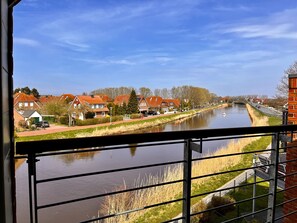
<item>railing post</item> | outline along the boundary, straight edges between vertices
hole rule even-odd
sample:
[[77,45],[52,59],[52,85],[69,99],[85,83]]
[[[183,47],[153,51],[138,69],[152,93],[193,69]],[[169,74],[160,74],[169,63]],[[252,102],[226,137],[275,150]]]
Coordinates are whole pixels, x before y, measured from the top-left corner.
[[187,139],[185,142],[184,151],[184,159],[183,178],[183,223],[188,223],[190,222],[191,204],[191,186],[192,158],[191,139]]
[[269,189],[268,204],[267,221],[265,222],[270,223],[274,222],[275,216],[275,211],[277,186],[278,178],[277,180],[278,175],[278,171],[279,147],[279,133],[275,133],[272,137],[271,154],[270,161],[271,159],[271,165],[269,168],[269,176],[272,180],[269,181]]
[[38,161],[36,158],[35,153],[30,153],[29,152],[27,161],[28,165],[28,182],[29,192],[30,218],[30,222],[33,223],[38,223],[37,203],[37,196],[36,177],[36,162]]

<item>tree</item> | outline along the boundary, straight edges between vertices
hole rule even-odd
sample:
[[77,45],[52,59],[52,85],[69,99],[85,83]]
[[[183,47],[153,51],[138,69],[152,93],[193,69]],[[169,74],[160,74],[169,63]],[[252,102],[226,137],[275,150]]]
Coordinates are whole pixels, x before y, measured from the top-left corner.
[[152,92],[150,88],[142,87],[138,89],[140,90],[139,91],[142,96],[146,98],[147,97],[152,95]]
[[276,96],[279,98],[287,98],[288,96],[288,75],[291,74],[297,74],[297,61],[295,61],[289,68],[285,70],[283,75],[278,86],[277,87],[277,91]]
[[128,103],[127,113],[130,114],[132,114],[139,113],[138,104],[138,102],[135,90],[133,89],[131,92]]
[[31,91],[29,87],[27,86],[23,88],[21,88],[21,92],[22,92],[29,95],[31,94]]
[[40,95],[37,89],[36,88],[32,88],[31,93],[31,95],[32,93],[34,97],[39,98],[40,96]]
[[64,101],[63,100],[59,100],[59,98],[55,98],[53,99],[48,101],[44,104],[40,110],[41,114],[48,115],[53,115],[57,117],[59,117],[65,114],[67,114],[67,110],[69,105]]

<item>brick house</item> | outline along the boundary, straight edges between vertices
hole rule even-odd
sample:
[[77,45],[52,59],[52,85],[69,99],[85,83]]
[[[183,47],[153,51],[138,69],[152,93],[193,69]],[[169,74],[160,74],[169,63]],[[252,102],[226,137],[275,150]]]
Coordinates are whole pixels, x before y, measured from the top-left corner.
[[40,105],[38,103],[38,99],[36,98],[32,95],[28,95],[24,93],[20,92],[14,95],[14,108],[17,110],[35,110],[40,108]]

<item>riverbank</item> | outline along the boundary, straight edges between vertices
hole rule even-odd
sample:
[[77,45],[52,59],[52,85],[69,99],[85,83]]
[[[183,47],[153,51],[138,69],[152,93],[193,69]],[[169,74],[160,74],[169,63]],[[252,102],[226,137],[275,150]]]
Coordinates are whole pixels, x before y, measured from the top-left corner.
[[[116,213],[124,211],[128,209],[136,209],[147,206],[151,204],[163,202],[180,198],[182,186],[181,182],[176,184],[151,189],[138,191],[134,193],[127,193],[114,196],[108,197],[103,207],[105,213]],[[251,153],[239,156],[233,156],[216,159],[208,159],[197,162],[193,162],[192,171],[192,176],[201,176],[226,170],[245,168],[252,165]],[[154,208],[148,211],[146,210],[131,214],[122,218],[120,216],[109,222],[161,222],[173,218],[180,213],[181,207],[181,203],[175,203],[165,207]],[[219,156],[225,154],[230,154],[263,149],[270,143],[270,137],[254,138],[243,138],[236,141],[232,140],[226,147],[221,148],[214,153],[206,156]],[[192,181],[192,194],[198,194],[213,190],[223,185],[240,173],[231,173],[223,176],[210,177]],[[158,183],[166,182],[170,182],[182,179],[183,169],[182,165],[177,165],[177,166],[165,169],[163,176],[148,176],[147,179],[140,182],[136,181],[134,187],[141,187]],[[259,116],[253,108],[248,105],[246,106],[252,121],[252,126],[268,125],[268,117]],[[201,198],[192,199],[193,203],[199,202]]]
[[57,139],[70,138],[85,137],[98,136],[119,134],[130,133],[135,131],[168,123],[173,121],[182,120],[189,118],[197,114],[209,111],[215,109],[223,108],[229,106],[226,104],[222,104],[216,106],[195,110],[174,114],[163,115],[157,116],[152,116],[140,119],[115,122],[113,122],[111,126],[110,123],[107,123],[89,126],[60,127],[53,130],[49,129],[34,131],[29,131],[25,132],[17,133],[16,141],[33,141],[40,140]]

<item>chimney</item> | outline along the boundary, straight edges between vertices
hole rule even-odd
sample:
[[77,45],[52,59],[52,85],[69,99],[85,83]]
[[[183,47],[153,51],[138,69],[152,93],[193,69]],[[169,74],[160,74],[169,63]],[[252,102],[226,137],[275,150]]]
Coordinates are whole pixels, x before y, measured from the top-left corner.
[[[289,201],[283,205],[283,210],[285,217],[283,222],[286,223],[296,222],[297,216],[297,199],[296,201],[297,193],[297,161],[293,161],[295,162],[290,162],[286,163],[286,175],[290,175],[285,178],[285,188],[291,188],[286,190],[284,194],[284,200]],[[288,79],[289,83],[288,106],[288,124],[297,124],[297,74],[289,74]],[[286,157],[287,161],[297,159],[297,141],[295,137],[292,143],[288,143],[288,147]]]

